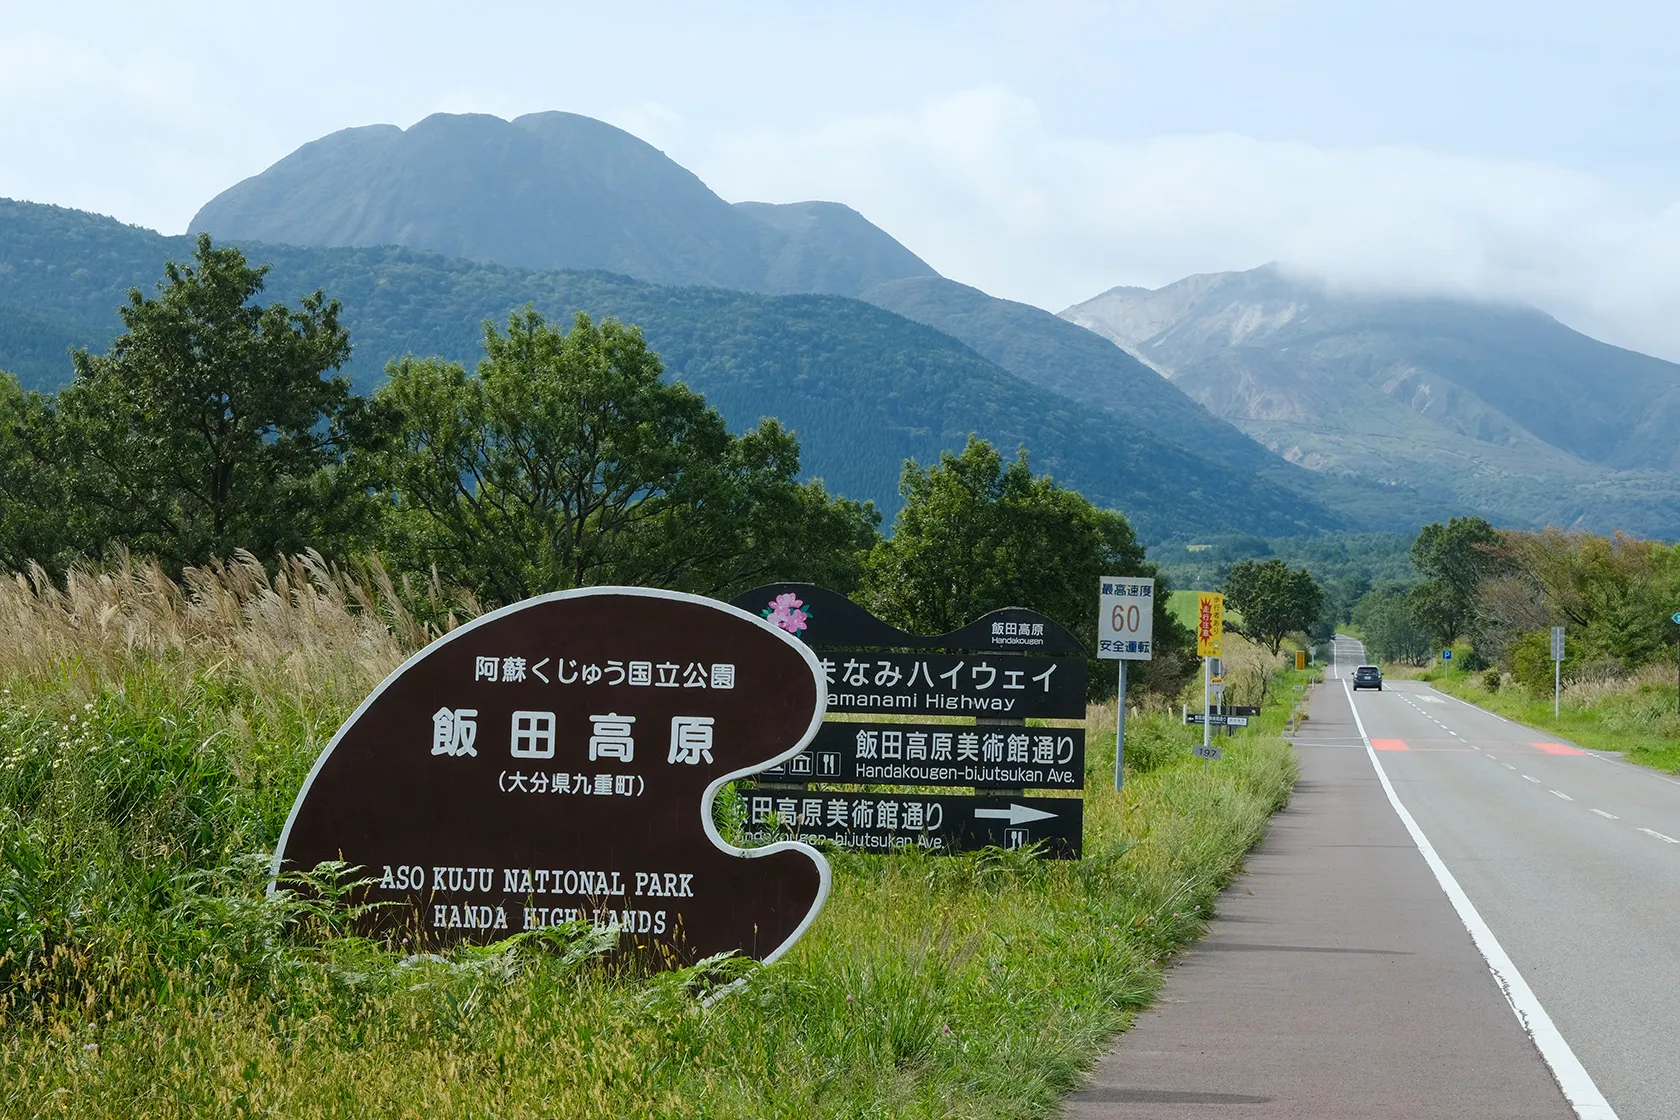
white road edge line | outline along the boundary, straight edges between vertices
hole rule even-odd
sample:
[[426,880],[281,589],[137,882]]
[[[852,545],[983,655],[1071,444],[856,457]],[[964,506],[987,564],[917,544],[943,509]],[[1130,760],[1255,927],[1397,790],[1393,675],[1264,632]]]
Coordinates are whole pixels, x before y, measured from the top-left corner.
[[1370,760],[1389,801],[1466,928],[1523,1027],[1550,1068],[1560,1088],[1580,1120],[1619,1120],[1616,1114],[1475,907],[1397,795],[1372,745],[1354,702],[1352,692],[1343,681],[1350,707]]

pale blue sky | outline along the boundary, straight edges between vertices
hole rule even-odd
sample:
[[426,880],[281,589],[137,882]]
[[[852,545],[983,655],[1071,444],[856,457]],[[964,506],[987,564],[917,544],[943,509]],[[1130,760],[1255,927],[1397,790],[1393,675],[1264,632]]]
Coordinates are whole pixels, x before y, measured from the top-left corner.
[[406,126],[434,111],[578,111],[613,121],[660,146],[731,200],[827,197],[854,205],[951,277],[1056,310],[1116,283],[1163,284],[1190,272],[1245,268],[1279,257],[1356,284],[1466,292],[1531,301],[1604,338],[1680,357],[1680,5],[1163,0],[1131,3],[523,4],[42,4],[0,0],[0,195],[81,207],[178,233],[205,199],[312,138],[341,127],[385,121]]

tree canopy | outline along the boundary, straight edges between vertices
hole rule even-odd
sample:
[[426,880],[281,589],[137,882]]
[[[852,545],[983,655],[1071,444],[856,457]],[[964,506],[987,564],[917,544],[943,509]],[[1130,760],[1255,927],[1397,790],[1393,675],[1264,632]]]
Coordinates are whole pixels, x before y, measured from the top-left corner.
[[[868,555],[862,593],[878,615],[920,634],[946,632],[1002,605],[1035,609],[1060,622],[1094,650],[1099,582],[1102,576],[1159,576],[1123,515],[1097,507],[1077,492],[1059,486],[1048,476],[1034,476],[1024,450],[1010,463],[988,442],[971,437],[961,454],[944,453],[938,463],[924,468],[913,461],[906,464],[900,486],[905,499],[891,535]],[[1157,584],[1154,624],[1156,660],[1138,676],[1167,690],[1187,671],[1182,655],[1190,634],[1166,611],[1167,589],[1163,580]]]
[[1422,527],[1410,550],[1414,566],[1425,579],[1411,591],[1411,612],[1417,624],[1444,646],[1466,632],[1474,616],[1475,598],[1482,580],[1497,573],[1503,566],[1500,534],[1481,517],[1454,517],[1444,525],[1437,522]]
[[1248,636],[1265,643],[1275,655],[1287,634],[1308,631],[1320,617],[1324,603],[1324,592],[1306,569],[1290,569],[1284,561],[1275,558],[1264,561],[1244,560],[1231,567],[1223,589],[1227,605],[1242,616],[1242,630]]
[[510,317],[505,333],[486,323],[483,359],[474,373],[435,358],[396,361],[374,400],[391,424],[391,437],[375,458],[395,497],[397,548],[503,603],[546,591],[605,583],[644,584],[720,595],[769,579],[816,578],[846,591],[857,582],[859,555],[874,543],[877,518],[872,507],[830,499],[819,483],[798,483],[799,452],[793,436],[772,419],[738,437],[729,433],[720,415],[684,384],[663,382],[661,365],[638,330],[610,320],[597,324],[580,312],[566,333],[529,308]]
[[74,351],[75,380],[58,395],[50,425],[49,467],[62,467],[78,542],[91,551],[116,543],[179,565],[202,563],[243,548],[266,556],[321,545],[357,532],[368,510],[341,466],[360,414],[347,379],[326,375],[349,359],[350,342],[339,320],[339,305],[316,290],[293,309],[279,303],[257,305],[266,267],[251,268],[237,248],[215,248],[207,234],[200,236],[191,265],[168,263],[155,297],[134,288],[119,313],[126,329],[103,356]]

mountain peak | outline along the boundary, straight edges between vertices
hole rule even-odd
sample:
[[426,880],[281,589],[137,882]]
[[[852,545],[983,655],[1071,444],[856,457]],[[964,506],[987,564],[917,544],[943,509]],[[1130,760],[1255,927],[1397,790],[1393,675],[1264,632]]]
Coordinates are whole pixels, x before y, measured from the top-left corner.
[[225,190],[200,209],[188,229],[225,239],[328,248],[397,245],[512,267],[609,271],[655,282],[763,291],[852,294],[885,280],[934,272],[924,262],[850,208],[831,203],[731,206],[689,171],[646,142],[608,123],[566,111],[545,111],[506,120],[486,114],[432,114],[406,129],[387,124],[344,129],[304,145],[263,172]]

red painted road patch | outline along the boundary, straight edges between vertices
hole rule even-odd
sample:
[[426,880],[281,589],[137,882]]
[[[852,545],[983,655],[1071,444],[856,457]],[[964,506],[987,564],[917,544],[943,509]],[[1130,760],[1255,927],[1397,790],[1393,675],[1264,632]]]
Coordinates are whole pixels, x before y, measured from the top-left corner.
[[1402,739],[1374,739],[1370,741],[1375,750],[1384,751],[1406,751],[1411,749]]
[[1539,742],[1530,744],[1535,748],[1549,754],[1562,755],[1579,755],[1585,752],[1563,744]]

